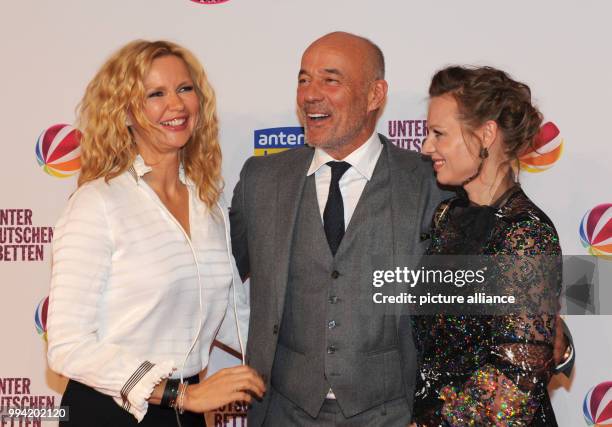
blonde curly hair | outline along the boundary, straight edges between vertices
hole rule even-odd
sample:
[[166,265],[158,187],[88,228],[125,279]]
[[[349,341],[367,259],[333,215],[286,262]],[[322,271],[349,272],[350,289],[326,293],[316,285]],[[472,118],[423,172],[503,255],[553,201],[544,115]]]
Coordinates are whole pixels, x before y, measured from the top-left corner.
[[145,92],[143,81],[154,60],[162,56],[173,55],[183,60],[189,70],[200,105],[199,113],[193,135],[180,151],[186,176],[196,184],[200,199],[211,209],[222,193],[223,183],[221,176],[221,152],[218,140],[218,121],[216,113],[216,97],[202,66],[190,51],[172,42],[136,40],[124,46],[107,60],[89,84],[78,108],[77,127],[82,131],[81,148],[81,169],[77,185],[103,177],[107,181],[123,173],[131,167],[138,153],[137,148],[127,124],[129,111],[137,124],[151,134],[156,130],[144,114]]

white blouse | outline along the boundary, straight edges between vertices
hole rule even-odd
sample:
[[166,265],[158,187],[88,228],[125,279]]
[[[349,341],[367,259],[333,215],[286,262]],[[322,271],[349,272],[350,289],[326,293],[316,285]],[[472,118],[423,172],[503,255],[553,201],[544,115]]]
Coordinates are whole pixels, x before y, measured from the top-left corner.
[[[223,203],[213,215],[198,197],[196,186],[181,175],[189,191],[190,240],[153,190],[140,177],[150,170],[138,156],[133,169],[105,183],[102,178],[85,184],[73,194],[55,229],[53,244],[53,260],[48,323],[48,362],[52,370],[113,397],[115,401],[140,421],[147,411],[149,398],[155,385],[165,378],[195,375],[207,366],[212,341],[216,339],[239,351],[238,328],[246,343],[249,309],[245,286],[240,281],[230,249],[227,210]],[[232,277],[236,295],[237,317],[234,312]],[[199,338],[190,351],[199,330]]]

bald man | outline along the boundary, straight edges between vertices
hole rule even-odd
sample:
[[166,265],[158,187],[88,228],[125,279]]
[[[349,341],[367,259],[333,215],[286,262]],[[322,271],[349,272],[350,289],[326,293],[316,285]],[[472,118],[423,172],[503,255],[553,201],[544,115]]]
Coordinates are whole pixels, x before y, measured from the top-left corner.
[[399,149],[375,131],[376,121],[388,95],[383,54],[371,41],[355,35],[336,32],[324,36],[312,43],[304,52],[298,77],[297,103],[308,146],[267,157],[252,157],[245,163],[235,190],[230,214],[233,251],[242,277],[251,279],[251,316],[246,361],[265,378],[268,391],[263,401],[254,403],[248,415],[249,426],[407,426],[410,422],[415,378],[416,354],[407,318],[398,316],[395,307],[387,307],[384,314],[372,304],[372,272],[383,267],[408,266],[425,248],[419,237],[428,227],[433,211],[443,196],[436,186],[431,167],[416,153]]

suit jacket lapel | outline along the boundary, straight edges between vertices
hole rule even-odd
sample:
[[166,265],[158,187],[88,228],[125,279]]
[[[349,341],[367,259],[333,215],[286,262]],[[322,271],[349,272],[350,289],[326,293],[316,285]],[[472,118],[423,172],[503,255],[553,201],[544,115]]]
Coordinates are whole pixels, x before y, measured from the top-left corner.
[[408,163],[392,152],[398,148],[391,147],[391,143],[382,136],[388,158],[391,187],[391,201],[394,254],[394,264],[405,263],[405,256],[414,254],[414,243],[418,241],[417,235],[420,231],[419,205],[422,176],[413,172],[417,165],[412,162]]
[[[382,136],[381,139],[386,145],[386,153],[388,157],[391,188],[391,205],[393,248],[393,266],[416,268],[418,264],[410,262],[416,259],[416,246],[419,241],[421,219],[419,215],[421,199],[420,195],[423,177],[414,171],[417,165],[412,162],[407,162],[398,155],[393,153],[397,148],[391,147],[391,143]],[[412,311],[409,306],[402,304],[396,304],[394,308],[396,316],[396,324],[399,330],[402,315]]]
[[288,279],[290,256],[296,219],[306,179],[306,175],[314,154],[314,149],[300,149],[300,156],[293,160],[282,163],[277,171],[276,180],[277,192],[276,207],[276,217],[278,222],[275,228],[275,247],[276,251],[274,259],[277,270],[275,276],[276,304],[279,322],[282,316]]

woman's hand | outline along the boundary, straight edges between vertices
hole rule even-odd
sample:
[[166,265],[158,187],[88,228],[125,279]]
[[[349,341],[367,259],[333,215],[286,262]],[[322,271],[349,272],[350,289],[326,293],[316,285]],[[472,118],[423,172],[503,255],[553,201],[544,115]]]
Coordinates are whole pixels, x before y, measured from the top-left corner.
[[255,397],[262,398],[265,392],[265,385],[259,374],[254,370],[248,366],[240,366],[223,369],[198,384],[190,385],[187,388],[183,408],[186,410],[197,413],[201,413],[213,410],[232,402],[239,401],[250,403],[254,395]]

